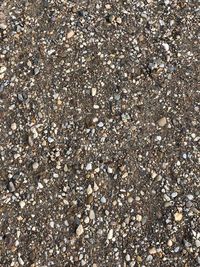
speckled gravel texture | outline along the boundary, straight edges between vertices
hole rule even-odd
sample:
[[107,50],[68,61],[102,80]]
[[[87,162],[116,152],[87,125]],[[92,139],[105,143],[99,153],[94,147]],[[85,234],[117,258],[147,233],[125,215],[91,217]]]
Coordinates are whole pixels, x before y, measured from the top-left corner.
[[200,266],[200,209],[199,205],[200,181],[200,46],[199,38],[200,28],[200,0],[194,0],[74,0],[0,0],[0,267],[79,267],[195,267]]

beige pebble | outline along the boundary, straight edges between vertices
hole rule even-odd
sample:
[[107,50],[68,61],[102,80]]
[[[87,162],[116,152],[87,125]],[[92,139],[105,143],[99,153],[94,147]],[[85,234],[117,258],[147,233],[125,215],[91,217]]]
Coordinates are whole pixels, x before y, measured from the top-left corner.
[[138,214],[136,216],[136,220],[139,222],[143,221],[142,220],[142,216]]
[[183,216],[183,214],[179,212],[176,212],[174,215],[175,222],[176,221],[178,222],[182,220]]
[[155,247],[154,247],[150,249],[149,250],[149,254],[152,254],[150,255],[155,254],[157,253],[157,251]]
[[133,198],[132,197],[128,197],[128,203],[132,203],[133,202]]
[[75,31],[70,30],[67,34],[67,39],[69,39],[73,37],[75,33],[73,32]]
[[20,201],[19,204],[22,209],[25,207],[25,202],[24,201]]
[[122,23],[122,19],[119,17],[117,17],[116,21],[119,25],[120,24]]
[[77,228],[76,231],[76,235],[79,236],[83,234],[84,230],[83,226],[82,225],[81,223]]
[[107,4],[105,5],[106,9],[111,9],[111,5],[109,4]]
[[3,67],[0,67],[0,72],[1,74],[5,72],[7,68],[5,66],[1,66]]
[[95,219],[95,215],[94,210],[90,210],[89,215],[90,220],[94,220]]
[[160,127],[164,127],[167,123],[167,121],[166,117],[163,117],[159,119],[158,122],[157,122]]
[[92,186],[89,184],[87,188],[87,193],[88,195],[92,194],[93,190],[92,191]]
[[98,191],[99,188],[97,184],[96,183],[95,181],[94,184],[94,191]]
[[170,238],[167,243],[167,244],[170,248],[173,244],[172,240]]

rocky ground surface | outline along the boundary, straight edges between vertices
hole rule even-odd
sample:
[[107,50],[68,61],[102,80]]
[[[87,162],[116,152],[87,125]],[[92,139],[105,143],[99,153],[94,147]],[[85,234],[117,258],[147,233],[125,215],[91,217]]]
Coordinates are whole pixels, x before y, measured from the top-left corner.
[[199,199],[200,185],[200,93],[199,36],[200,1],[186,0],[78,0],[1,0],[0,15],[0,218],[0,267],[69,267],[85,266],[90,267],[195,267],[200,265]]

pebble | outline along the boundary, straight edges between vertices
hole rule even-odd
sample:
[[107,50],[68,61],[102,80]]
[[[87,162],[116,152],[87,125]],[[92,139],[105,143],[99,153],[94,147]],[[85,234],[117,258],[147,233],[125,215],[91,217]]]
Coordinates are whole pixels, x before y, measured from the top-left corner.
[[176,221],[178,222],[182,220],[183,216],[183,214],[179,212],[176,212],[174,215],[175,222]]
[[163,117],[159,119],[158,122],[157,122],[160,127],[164,127],[167,123],[167,121],[166,117]]
[[89,223],[89,219],[91,219],[87,216],[84,220],[85,224],[88,224]]
[[104,126],[103,122],[99,122],[98,125],[98,127],[102,128]]
[[200,246],[200,240],[195,240],[195,244],[198,249]]
[[112,168],[108,166],[107,171],[110,175],[111,174],[113,173],[113,169]]
[[28,144],[31,146],[33,146],[34,142],[33,144],[33,140],[31,136],[29,136],[28,139]]
[[100,199],[101,203],[105,204],[106,202],[106,198],[104,197],[105,196],[101,197],[101,201]]
[[156,254],[157,252],[156,248],[154,247],[150,249],[149,248],[149,252],[152,256],[152,254]]
[[24,264],[23,258],[22,260],[20,253],[18,256],[18,260],[19,264],[23,266]]
[[8,185],[8,188],[10,192],[14,192],[15,191],[15,187],[13,182],[11,180]]
[[128,203],[132,203],[133,202],[133,198],[132,197],[128,197]]
[[94,183],[94,190],[95,192],[98,191],[99,188],[97,184],[96,183],[95,181]]
[[139,222],[143,221],[142,220],[142,216],[138,214],[136,216],[136,220]]
[[94,220],[95,219],[95,215],[94,210],[90,210],[89,215],[90,220]]
[[83,234],[84,230],[83,226],[82,225],[81,223],[77,228],[76,231],[76,235],[79,236]]
[[87,188],[87,193],[88,195],[92,194],[93,190],[92,191],[92,186],[89,184]]
[[17,127],[16,123],[12,123],[11,126],[11,128],[14,132],[17,128]]
[[67,33],[67,39],[69,39],[73,37],[75,33],[73,32],[75,31],[71,30]]
[[0,74],[1,74],[5,72],[7,68],[5,66],[1,66],[3,67],[0,67]]
[[167,243],[167,244],[170,248],[173,244],[172,240],[170,238]]
[[25,202],[24,201],[20,201],[19,204],[22,209],[25,207]]
[[96,95],[97,91],[97,89],[96,88],[92,88],[91,91],[91,95],[94,96]]
[[125,258],[127,262],[128,260],[128,263],[131,259],[130,255],[128,253]]
[[7,25],[3,23],[0,23],[0,29],[5,30],[7,27]]
[[169,45],[166,43],[164,43],[162,44],[165,50],[168,51],[169,51]]
[[111,16],[110,14],[107,18],[107,20],[109,23],[113,23],[115,19],[115,16],[111,14]]
[[86,166],[86,170],[88,171],[92,170],[92,163],[88,163]]
[[34,75],[35,75],[39,74],[40,70],[37,66],[35,69],[34,67]]
[[39,166],[38,162],[34,162],[32,166],[33,170],[37,170]]
[[107,236],[107,239],[110,240],[113,238],[113,229],[110,229]]
[[122,19],[119,17],[117,17],[116,21],[119,25],[120,24],[122,23]]
[[191,201],[194,199],[194,196],[190,194],[186,196],[188,197],[187,198]]

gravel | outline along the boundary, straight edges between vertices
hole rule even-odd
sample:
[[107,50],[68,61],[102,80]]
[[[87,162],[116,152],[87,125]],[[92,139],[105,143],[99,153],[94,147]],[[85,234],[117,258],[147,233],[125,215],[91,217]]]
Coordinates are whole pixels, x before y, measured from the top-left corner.
[[137,0],[116,1],[12,0],[5,0],[0,2],[0,168],[0,267],[66,267],[71,266],[104,267],[170,267],[181,267],[200,266],[199,200],[200,148],[199,43],[199,1],[187,0]]

